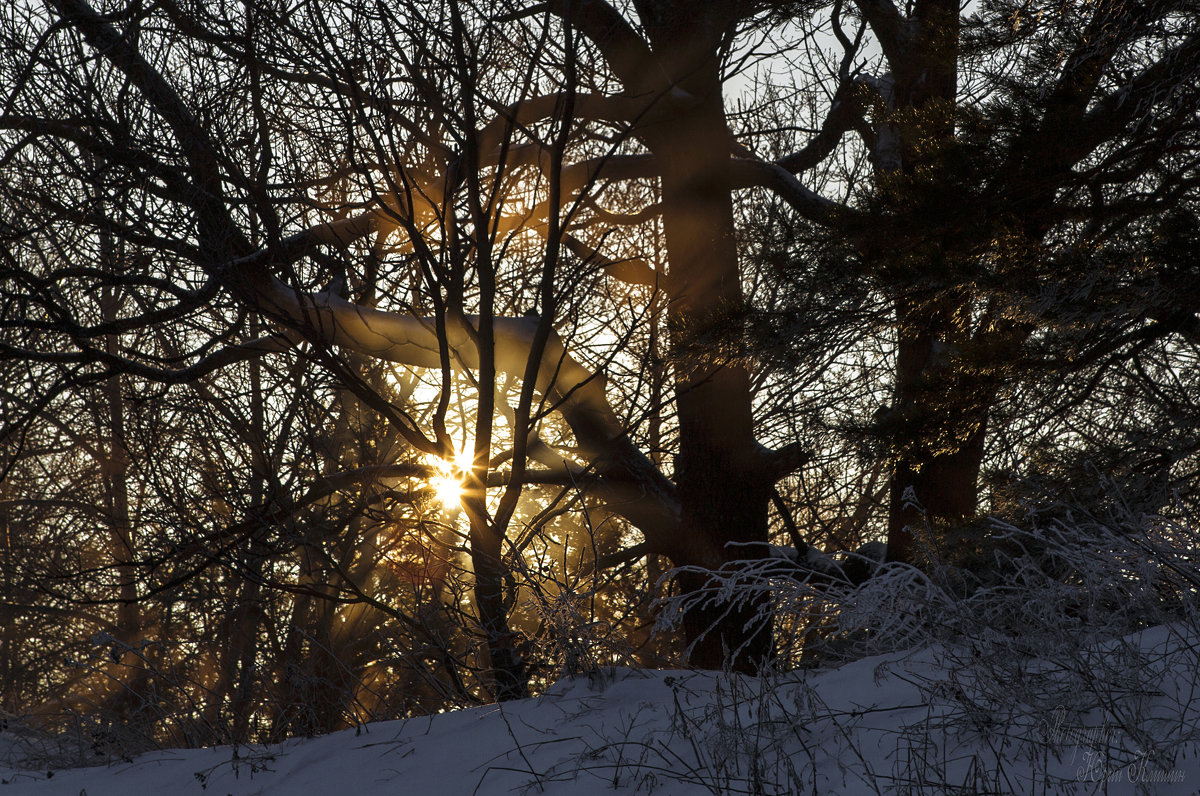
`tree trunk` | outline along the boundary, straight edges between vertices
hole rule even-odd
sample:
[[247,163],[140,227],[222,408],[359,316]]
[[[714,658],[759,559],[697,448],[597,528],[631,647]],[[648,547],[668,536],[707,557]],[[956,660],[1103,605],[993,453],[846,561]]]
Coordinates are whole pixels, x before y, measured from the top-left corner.
[[[915,541],[923,530],[974,516],[977,508],[979,474],[983,457],[988,414],[996,390],[970,374],[960,372],[963,354],[971,344],[971,304],[969,298],[955,295],[923,296],[920,281],[953,271],[959,265],[953,235],[941,232],[948,227],[939,217],[951,207],[924,207],[922,225],[932,233],[905,257],[924,252],[928,274],[916,273],[910,263],[899,268],[917,280],[916,297],[897,300],[897,338],[895,402],[890,420],[898,448],[891,481],[888,526],[888,561],[915,562],[925,558]],[[894,71],[890,105],[896,121],[880,125],[899,158],[876,157],[877,172],[888,168],[902,172],[899,181],[889,180],[901,190],[893,199],[900,207],[912,201],[907,190],[937,179],[945,167],[941,145],[952,150],[955,120],[960,9],[956,0],[918,0],[911,12],[916,34],[902,52],[888,56]],[[901,294],[915,286],[900,286]]]
[[[135,541],[130,511],[129,478],[130,455],[127,448],[126,413],[119,376],[113,375],[106,380],[104,386],[104,405],[108,430],[106,456],[101,463],[106,518],[108,526],[110,550],[117,576],[117,596],[119,600],[113,633],[117,643],[112,656],[117,669],[112,677],[119,685],[110,696],[107,707],[120,715],[128,717],[142,709],[146,697],[145,692],[149,676],[145,662],[125,652],[125,648],[138,648],[143,636],[143,619],[138,600]],[[101,297],[102,311],[105,323],[112,323],[117,319],[120,299],[115,288],[104,286]],[[116,341],[112,335],[105,335],[105,346],[108,353],[116,353]],[[116,256],[108,244],[108,256]]]
[[998,390],[995,379],[976,370],[972,324],[969,301],[964,299],[917,303],[897,302],[900,334],[897,342],[895,404],[891,421],[898,448],[891,481],[888,526],[888,560],[914,563],[929,560],[928,549],[922,551],[916,541],[922,532],[973,517],[978,505],[978,479],[984,454],[989,412]]
[[508,624],[508,611],[504,594],[506,569],[502,557],[502,539],[488,521],[482,511],[467,509],[470,520],[470,555],[475,578],[474,594],[478,616],[486,641],[488,662],[494,682],[494,695],[498,702],[529,697],[527,671],[522,655],[515,645],[516,637]]
[[[761,472],[754,435],[749,374],[738,350],[740,337],[732,327],[745,306],[736,248],[729,165],[731,138],[725,121],[717,44],[694,46],[708,30],[685,30],[671,41],[660,42],[671,56],[667,60],[678,85],[696,100],[685,111],[673,113],[647,135],[652,149],[662,165],[663,220],[669,264],[670,305],[668,323],[676,366],[676,396],[680,444],[675,470],[683,530],[680,549],[669,552],[674,563],[715,569],[730,561],[762,554],[768,534],[769,484]],[[690,664],[704,668],[755,669],[770,652],[770,620],[753,621],[765,599],[741,607],[703,600],[687,612],[684,623],[685,639],[692,647]],[[700,594],[709,579],[704,575],[684,574],[678,581],[684,594]],[[730,345],[716,345],[712,337],[720,337]]]
[[926,547],[932,540],[919,541],[924,532],[974,516],[978,505],[978,481],[984,450],[987,422],[981,422],[978,427],[967,435],[964,443],[959,450],[920,461],[913,457],[903,457],[896,464],[891,483],[888,525],[888,560],[915,563],[929,560],[931,551]]

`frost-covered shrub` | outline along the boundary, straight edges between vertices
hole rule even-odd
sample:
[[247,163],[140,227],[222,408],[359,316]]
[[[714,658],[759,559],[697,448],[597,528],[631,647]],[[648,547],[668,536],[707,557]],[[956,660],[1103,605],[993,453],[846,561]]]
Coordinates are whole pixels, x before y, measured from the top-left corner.
[[853,553],[838,558],[806,556],[803,561],[776,551],[769,557],[739,561],[708,574],[709,587],[694,594],[661,601],[659,623],[668,629],[678,624],[687,609],[698,602],[736,606],[762,606],[776,626],[776,665],[784,669],[799,663],[833,663],[930,643],[951,643],[981,638],[1000,639],[1041,649],[1061,644],[1084,645],[1159,624],[1193,617],[1200,592],[1200,545],[1195,524],[1179,517],[1119,515],[1092,516],[1085,509],[1066,507],[1047,523],[1042,512],[1029,511],[1024,523],[989,518],[952,531],[939,529],[937,543],[924,545],[925,550],[941,549],[921,568],[895,563],[872,565],[873,576],[857,585],[844,575]]
[[[811,772],[821,772],[820,758],[834,756],[857,792],[910,793],[1106,792],[1111,782],[1123,782],[1123,792],[1149,793],[1181,772],[1180,762],[1200,752],[1200,717],[1193,694],[1200,693],[1200,630],[1197,522],[1181,513],[1171,517],[1112,512],[1113,500],[1102,514],[1064,505],[1006,521],[988,519],[940,537],[928,566],[879,565],[871,578],[857,586],[834,569],[808,566],[783,553],[741,562],[710,574],[708,591],[690,598],[754,606],[768,599],[776,629],[776,669],[764,675],[755,689],[743,689],[737,708],[716,705],[700,720],[689,718],[690,728],[720,728],[742,717],[770,715],[771,721],[754,721],[752,749],[704,736],[696,748],[723,748],[726,756],[712,758],[713,774],[737,770],[743,784],[782,745],[799,743],[813,758]],[[888,712],[890,729],[875,731],[881,716],[863,724],[865,712],[825,709],[821,691],[808,688],[813,667],[828,668],[873,655],[886,656],[829,673],[885,682],[900,682],[907,690],[903,720]],[[664,600],[661,622],[670,628],[690,605],[683,598]],[[796,755],[796,782],[814,782]],[[771,781],[784,781],[776,767]]]

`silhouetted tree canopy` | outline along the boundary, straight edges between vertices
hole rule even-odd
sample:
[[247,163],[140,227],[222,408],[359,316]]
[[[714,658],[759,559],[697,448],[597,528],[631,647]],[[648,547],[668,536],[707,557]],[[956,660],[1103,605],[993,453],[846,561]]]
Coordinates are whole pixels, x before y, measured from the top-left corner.
[[[0,22],[0,406],[4,708],[138,716],[152,736],[243,739],[326,730],[358,719],[522,696],[601,647],[612,661],[756,670],[775,649],[764,595],[740,600],[716,587],[722,576],[779,553],[815,583],[864,579],[868,569],[811,562],[885,540],[888,561],[930,568],[987,539],[980,517],[1013,517],[1065,495],[1099,508],[1098,472],[1147,515],[1194,504],[1198,445],[1200,14],[1193,2],[868,0],[795,3],[675,0],[192,2],[33,0],[8,6]],[[655,599],[675,594],[685,605],[680,635],[650,634]]]

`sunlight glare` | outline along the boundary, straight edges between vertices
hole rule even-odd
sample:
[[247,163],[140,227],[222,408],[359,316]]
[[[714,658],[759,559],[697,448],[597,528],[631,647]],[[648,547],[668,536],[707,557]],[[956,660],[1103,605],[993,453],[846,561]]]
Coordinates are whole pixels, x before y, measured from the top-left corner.
[[463,491],[463,480],[466,473],[471,467],[473,462],[473,444],[462,450],[456,450],[451,461],[437,457],[429,457],[430,464],[436,469],[436,475],[429,480],[438,499],[445,508],[452,511],[460,508]]

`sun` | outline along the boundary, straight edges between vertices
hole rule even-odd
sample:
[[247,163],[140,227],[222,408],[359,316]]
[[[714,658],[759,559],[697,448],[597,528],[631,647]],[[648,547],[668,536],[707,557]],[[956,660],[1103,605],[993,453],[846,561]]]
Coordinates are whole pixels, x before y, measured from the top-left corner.
[[461,507],[463,492],[463,480],[473,463],[473,454],[469,448],[465,450],[456,450],[452,459],[449,460],[432,456],[428,460],[437,473],[429,480],[438,499],[447,510],[455,510]]
[[462,483],[459,479],[451,475],[439,475],[430,480],[437,498],[446,509],[455,509],[460,507],[463,492]]

